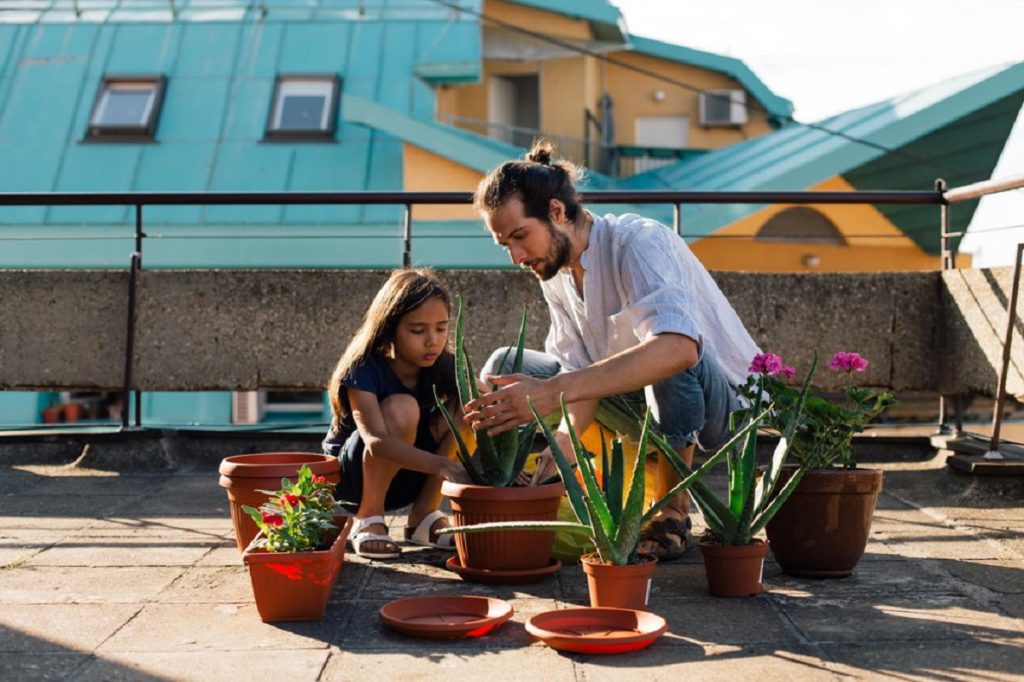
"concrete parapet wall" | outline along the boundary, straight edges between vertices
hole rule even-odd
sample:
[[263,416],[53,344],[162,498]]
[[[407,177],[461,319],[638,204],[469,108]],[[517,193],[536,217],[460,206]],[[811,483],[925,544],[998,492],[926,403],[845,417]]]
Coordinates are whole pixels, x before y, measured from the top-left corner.
[[[857,351],[872,360],[864,382],[901,391],[995,392],[1011,274],[1009,269],[939,273],[820,274],[715,273],[715,278],[758,342],[805,372],[816,348],[821,359],[815,385],[819,389],[838,388],[837,377],[824,368],[830,355],[839,350]],[[238,390],[321,387],[387,272],[374,271],[274,270],[152,271],[141,272],[138,294],[133,387],[142,390]],[[127,271],[0,271],[0,388],[22,390],[67,388],[116,390],[122,388],[127,315]],[[449,271],[441,274],[452,290],[467,298],[468,345],[479,364],[495,346],[513,343],[524,304],[530,312],[528,344],[541,348],[548,323],[546,309],[532,274],[513,271]],[[1024,366],[1024,348],[1019,337],[1014,348],[1015,371],[1007,388],[1016,395],[1023,394],[1020,368]]]

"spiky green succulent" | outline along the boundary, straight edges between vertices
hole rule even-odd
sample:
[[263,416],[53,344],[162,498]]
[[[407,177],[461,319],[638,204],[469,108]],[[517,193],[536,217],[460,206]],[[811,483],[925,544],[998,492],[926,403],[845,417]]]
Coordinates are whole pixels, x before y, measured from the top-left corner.
[[[510,487],[522,471],[532,446],[537,426],[533,423],[510,430],[492,437],[483,430],[476,432],[476,451],[471,451],[434,387],[435,400],[455,437],[458,446],[457,455],[473,484],[497,487]],[[455,336],[455,360],[456,382],[460,403],[464,405],[480,397],[480,393],[473,365],[465,344],[464,333],[464,311],[463,300],[459,296]],[[522,371],[527,315],[524,309],[511,371],[516,374]],[[508,356],[507,351],[500,367],[504,369]]]

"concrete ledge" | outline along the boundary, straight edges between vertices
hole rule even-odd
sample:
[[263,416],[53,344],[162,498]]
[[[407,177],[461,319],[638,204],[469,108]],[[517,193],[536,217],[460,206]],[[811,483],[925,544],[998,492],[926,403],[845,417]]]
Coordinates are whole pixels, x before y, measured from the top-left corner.
[[[715,273],[715,278],[759,343],[805,371],[816,348],[822,361],[814,386],[821,390],[839,389],[838,378],[823,368],[832,352],[854,349],[872,360],[865,382],[902,391],[977,392],[995,394],[1011,272],[1003,269],[941,273],[800,274]],[[321,387],[387,273],[382,271],[324,270],[156,270],[142,272],[138,294],[133,388],[141,390],[242,390]],[[128,277],[125,271],[75,271],[0,271],[0,388],[11,390],[66,389],[119,390],[123,383]],[[528,345],[541,348],[549,320],[537,284],[528,272],[480,270],[441,273],[453,292],[461,292],[468,302],[468,346],[479,363],[495,347],[513,342],[523,306],[530,312]],[[1024,340],[1016,339],[1009,391],[1024,396]]]

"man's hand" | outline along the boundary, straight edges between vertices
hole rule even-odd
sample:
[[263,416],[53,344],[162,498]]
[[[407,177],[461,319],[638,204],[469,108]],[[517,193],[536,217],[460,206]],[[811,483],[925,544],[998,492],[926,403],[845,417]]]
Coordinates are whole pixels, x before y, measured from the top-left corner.
[[539,413],[544,416],[560,408],[559,390],[557,384],[551,379],[544,380],[533,378],[523,374],[486,376],[487,382],[501,387],[472,401],[465,406],[466,419],[475,431],[486,430],[487,435],[493,436],[510,430],[520,425],[528,423],[534,418],[526,399],[531,398]]

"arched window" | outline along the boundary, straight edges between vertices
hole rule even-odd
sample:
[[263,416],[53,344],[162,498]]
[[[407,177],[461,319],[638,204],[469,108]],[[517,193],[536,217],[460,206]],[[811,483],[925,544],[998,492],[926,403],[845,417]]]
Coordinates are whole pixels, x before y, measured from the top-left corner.
[[805,207],[790,207],[771,217],[761,228],[756,235],[756,240],[780,242],[845,245],[846,241],[833,222],[817,210]]

